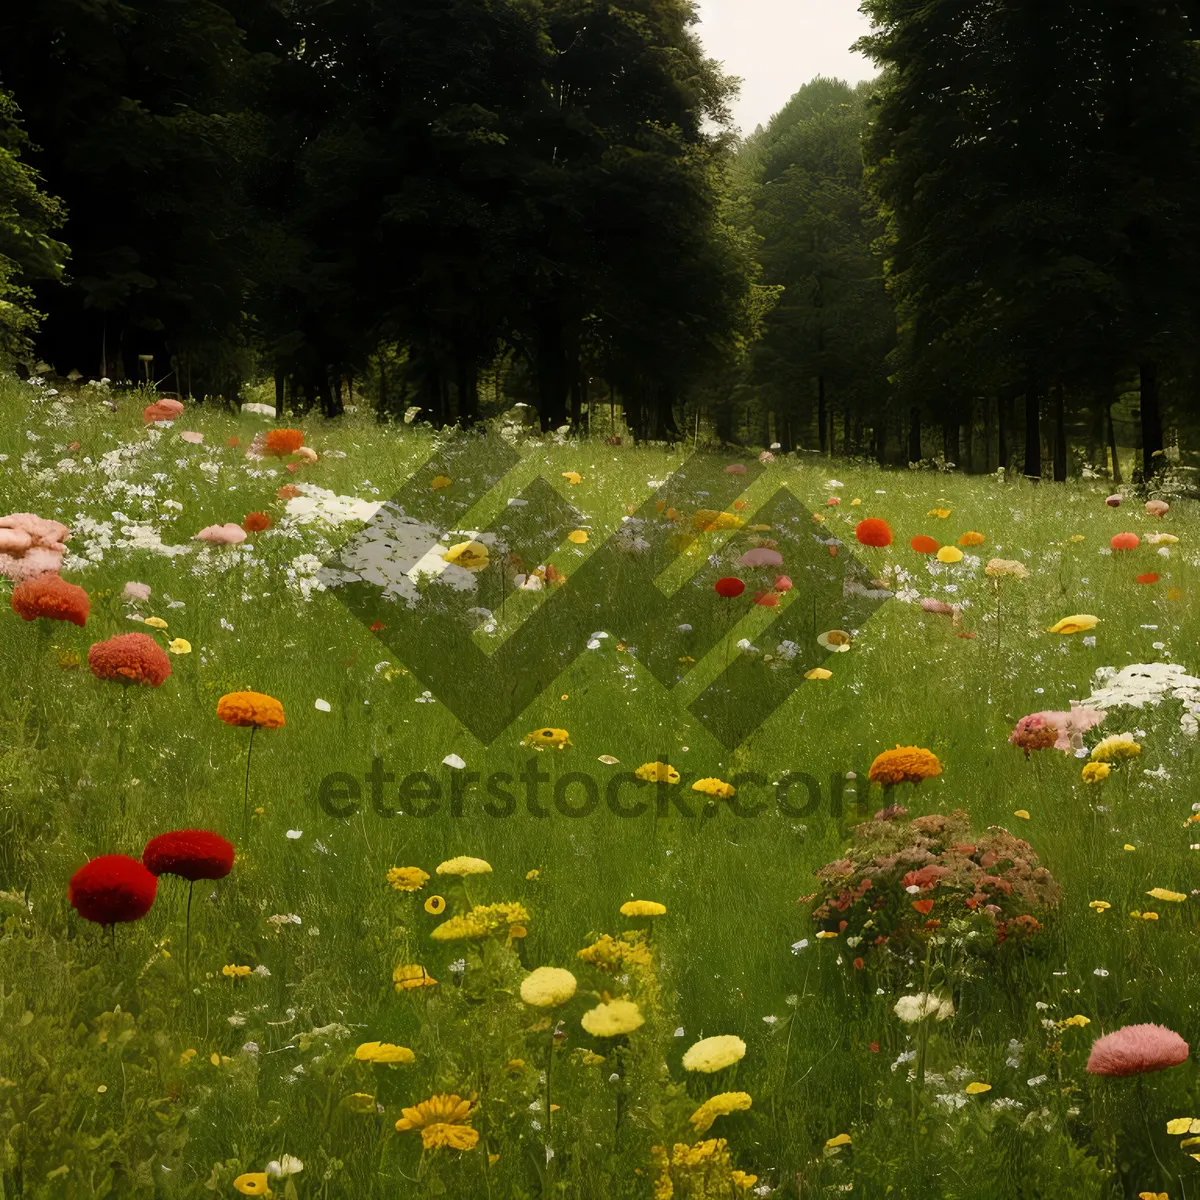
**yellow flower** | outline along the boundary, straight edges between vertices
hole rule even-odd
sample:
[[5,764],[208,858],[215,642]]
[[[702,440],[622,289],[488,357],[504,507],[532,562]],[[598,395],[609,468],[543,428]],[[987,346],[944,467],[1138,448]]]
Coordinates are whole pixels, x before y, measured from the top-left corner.
[[747,1092],[725,1092],[710,1097],[689,1118],[697,1134],[704,1134],[709,1130],[717,1117],[728,1115],[736,1111],[745,1111],[751,1109],[752,1099]]
[[453,917],[432,931],[431,937],[438,941],[475,940],[506,930],[510,937],[525,937],[524,925],[531,918],[522,904],[511,902],[502,902],[491,905],[474,907],[466,914]]
[[639,767],[634,773],[637,778],[653,782],[665,782],[669,784],[678,784],[680,780],[680,774],[676,769],[668,764],[656,761],[651,763],[646,763]]
[[733,1035],[722,1035],[705,1039],[696,1043],[685,1052],[681,1063],[685,1070],[711,1073],[729,1066],[743,1058],[747,1049],[743,1039]]
[[[741,1170],[736,1169],[731,1172],[730,1180],[735,1186],[745,1191],[751,1190],[757,1182],[758,1176],[753,1174],[749,1174]],[[856,500],[851,503],[861,503]]]
[[1069,541],[1072,543],[1082,543],[1085,539],[1084,535],[1080,534],[1075,534],[1070,537]]
[[417,891],[423,888],[431,876],[419,867],[393,867],[387,871],[386,879],[393,889],[405,892]]
[[445,1147],[461,1151],[469,1151],[478,1144],[480,1136],[477,1130],[468,1125],[443,1123],[436,1123],[422,1128],[421,1133],[423,1149],[435,1149]]
[[395,1127],[397,1131],[403,1132],[433,1125],[457,1125],[467,1122],[474,1113],[474,1099],[465,1099],[457,1094],[436,1094],[414,1106],[402,1108],[402,1118],[397,1121]]
[[1136,847],[1132,844],[1126,843],[1123,847],[1123,851],[1135,851]]
[[432,895],[425,901],[423,906],[425,911],[432,915],[440,915],[446,909],[446,901],[441,895]]
[[1090,630],[1095,628],[1099,622],[1098,618],[1089,614],[1076,614],[1062,619],[1045,631],[1060,634],[1073,634]]
[[415,1056],[412,1050],[404,1046],[376,1041],[360,1044],[355,1053],[356,1060],[369,1063],[386,1064],[407,1064],[415,1061]]
[[1089,1018],[1080,1014],[1064,1019],[1060,1024],[1064,1027],[1077,1027],[1081,1028],[1085,1027],[1091,1023]]
[[1156,887],[1148,892],[1147,895],[1158,900],[1178,903],[1186,901],[1187,895],[1183,893],[1174,892],[1164,888]]
[[583,530],[574,530],[567,535],[567,540],[574,544],[581,545],[587,543],[588,539],[588,533]]
[[842,630],[830,630],[819,635],[816,640],[826,650],[833,653],[843,653],[850,651],[852,640],[850,634]]
[[1107,763],[1117,762],[1139,756],[1141,752],[1141,746],[1135,742],[1132,735],[1128,733],[1110,735],[1105,738],[1094,747],[1091,753],[1092,762]]
[[268,1184],[268,1177],[265,1172],[244,1173],[233,1180],[233,1186],[240,1194],[255,1196],[268,1196],[272,1194]]
[[1089,903],[1089,907],[1098,913],[1102,913],[1110,909],[1112,905],[1108,902],[1103,900],[1094,900]]
[[430,487],[435,490],[440,490],[449,487],[453,481],[448,476],[442,475],[437,475],[431,482]]
[[562,477],[568,480],[571,485],[578,485],[582,479],[582,475],[574,471],[566,471],[561,473]]
[[745,522],[735,514],[703,509],[696,512],[694,520],[694,527],[700,531],[707,532],[741,528]]
[[237,965],[231,964],[222,967],[222,975],[235,979],[248,977],[252,972],[252,968],[245,965]]
[[843,1133],[826,1140],[825,1147],[829,1149],[852,1144],[852,1139],[849,1134]]
[[360,1115],[375,1114],[378,1110],[376,1098],[372,1095],[365,1093],[358,1092],[347,1095],[341,1102],[342,1107],[348,1111]]
[[728,799],[737,793],[734,786],[714,777],[707,777],[694,782],[691,789],[718,799]]
[[551,967],[538,967],[521,982],[520,995],[523,1002],[533,1007],[542,1008],[556,1007],[569,1001],[575,994],[577,986],[577,980],[571,972],[564,969]]
[[464,876],[491,873],[492,869],[491,865],[482,859],[468,856],[459,856],[440,863],[436,869],[438,875]]
[[623,916],[630,917],[652,917],[664,915],[668,912],[666,906],[654,901],[640,900],[631,900],[621,905],[620,911]]
[[804,673],[805,680],[827,680],[831,678],[833,674],[830,670],[820,667],[815,667]]
[[413,964],[401,964],[394,969],[393,980],[397,991],[406,991],[436,985],[437,981],[432,976],[428,974],[422,966]]
[[650,950],[644,940],[640,940],[640,934],[625,935],[632,940],[616,939],[605,933],[595,943],[577,952],[577,956],[582,960],[603,970],[615,973],[639,969],[649,969],[652,965]]
[[602,1064],[606,1061],[604,1056],[600,1055],[588,1050],[583,1050],[580,1056],[580,1060],[583,1065],[589,1066]]
[[1169,1135],[1176,1136],[1192,1133],[1200,1133],[1200,1120],[1188,1117],[1171,1119],[1167,1124],[1166,1131]]
[[176,638],[167,644],[167,648],[172,654],[179,655],[191,654],[192,649],[191,643],[185,639],[181,638]]
[[946,564],[952,564],[961,562],[964,556],[962,551],[954,546],[943,546],[937,552],[936,556],[939,562]]
[[443,556],[445,562],[473,572],[483,571],[489,564],[489,549],[485,544],[474,541],[466,541],[450,547]]
[[1023,580],[1029,578],[1029,570],[1019,561],[994,558],[986,564],[984,570],[986,575],[997,579],[1007,577]]
[[540,869],[534,868],[527,872],[525,877],[527,881],[536,881],[540,880]]
[[1155,921],[1159,920],[1159,913],[1152,911],[1143,912],[1136,910],[1130,912],[1131,918],[1136,919]]
[[545,727],[529,733],[522,739],[522,745],[532,748],[550,748],[561,749],[572,744],[567,730]]
[[962,546],[971,547],[982,545],[985,540],[984,535],[976,531],[966,531],[958,540],[958,545]]
[[816,932],[815,937],[819,940],[828,940],[837,938],[840,935],[835,931],[824,930]]
[[189,1048],[182,1052],[179,1059],[179,1066],[183,1067],[189,1065],[192,1060],[197,1055],[197,1051],[193,1048]]
[[968,1084],[965,1089],[966,1095],[976,1095],[985,1093],[991,1090],[992,1086],[988,1083],[976,1081]]
[[634,1002],[626,999],[616,999],[602,1002],[583,1015],[581,1024],[585,1031],[594,1036],[604,1038],[620,1036],[634,1031],[645,1022],[638,1005]]
[[855,498],[850,501],[851,506],[858,506],[862,504],[861,498]]
[[927,515],[935,518],[944,519],[951,515],[951,509],[936,507],[928,512]]
[[1014,816],[1024,820],[1030,820],[1031,818],[1029,812],[1024,809],[1019,809],[1014,811]]
[[940,760],[929,750],[914,746],[905,747],[898,745],[895,749],[882,751],[872,763],[869,772],[869,781],[888,787],[904,782],[919,784],[922,780],[938,776],[943,772]]
[[1111,766],[1105,762],[1088,762],[1083,766],[1081,776],[1084,783],[1089,784],[1096,784],[1101,783],[1107,779],[1111,773]]

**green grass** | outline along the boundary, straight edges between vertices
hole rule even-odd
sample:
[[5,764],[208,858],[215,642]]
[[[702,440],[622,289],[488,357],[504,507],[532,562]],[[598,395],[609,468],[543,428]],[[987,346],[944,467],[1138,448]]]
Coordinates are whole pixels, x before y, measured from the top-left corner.
[[[1042,485],[871,468],[799,455],[773,464],[747,493],[746,519],[782,485],[848,543],[860,516],[884,516],[898,535],[891,550],[859,552],[872,571],[898,561],[926,596],[932,581],[907,539],[923,532],[950,543],[969,528],[987,536],[976,556],[1021,559],[1032,577],[1005,583],[1003,639],[997,651],[992,586],[978,564],[946,568],[967,606],[961,627],[912,603],[885,603],[824,681],[808,681],[738,749],[726,751],[686,708],[723,665],[724,643],[670,692],[619,645],[622,629],[582,656],[492,745],[480,745],[442,703],[416,703],[425,686],[328,591],[303,598],[286,573],[299,555],[326,556],[357,527],[272,529],[239,550],[199,550],[190,535],[258,509],[282,517],[283,465],[244,457],[262,420],[196,407],[155,441],[142,429],[140,397],[58,397],[0,380],[3,509],[57,518],[75,530],[64,575],[92,594],[87,628],[1,619],[0,887],[29,898],[7,897],[0,949],[0,1113],[4,1196],[234,1195],[232,1179],[294,1154],[305,1170],[271,1187],[296,1196],[647,1197],[654,1193],[650,1146],[697,1140],[686,1119],[708,1091],[747,1090],[754,1108],[719,1120],[707,1136],[728,1138],[733,1163],[782,1196],[945,1197],[1200,1195],[1200,1171],[1164,1123],[1200,1111],[1193,1063],[1138,1080],[1095,1079],[1082,1070],[1093,1036],[1126,1024],[1156,1020],[1196,1041],[1196,903],[1154,904],[1144,893],[1155,885],[1190,893],[1198,859],[1189,846],[1194,742],[1179,730],[1179,705],[1113,713],[1098,734],[1142,730],[1143,757],[1098,789],[1081,784],[1078,759],[1046,750],[1029,761],[1006,738],[1020,716],[1087,697],[1097,668],[1166,659],[1197,669],[1195,505],[1180,501],[1160,523],[1135,500],[1107,509],[1105,482]],[[831,811],[828,783],[900,742],[932,748],[945,772],[901,798],[914,814],[966,808],[976,828],[999,823],[1028,839],[1066,893],[1040,938],[947,979],[958,1014],[932,1031],[926,1088],[917,1093],[899,1059],[912,1032],[891,1013],[898,995],[921,988],[924,969],[854,972],[840,940],[817,941],[806,903],[817,867],[839,857],[857,813]],[[622,819],[610,814],[489,817],[469,792],[461,816],[331,818],[317,802],[320,779],[336,771],[361,777],[377,754],[399,775],[425,770],[449,786],[452,752],[472,771],[519,773],[532,757],[552,781],[570,771],[607,775],[666,755],[690,777],[805,772],[823,782],[824,803],[803,819],[778,813],[769,788],[743,790],[764,814]],[[551,560],[569,577],[688,453],[548,441],[523,445],[521,462],[459,525],[483,529],[538,475],[585,515],[588,545],[563,544]],[[185,884],[165,877],[150,915],[108,937],[68,908],[65,883],[91,855],[140,852],[150,836],[179,827],[214,828],[239,845],[233,874],[194,893],[191,990],[182,977]],[[321,458],[294,478],[362,499],[385,499],[440,449],[431,432],[357,415],[298,421]],[[668,905],[652,931],[658,983],[641,991],[647,1022],[619,1052],[592,1040],[578,1024],[602,981],[574,956],[593,934],[627,928],[618,906],[636,896]],[[458,853],[487,858],[494,873],[472,884],[473,901],[521,901],[531,912],[527,938],[451,971],[466,944],[433,942],[422,902],[438,885],[453,907],[463,898],[438,878],[414,898],[386,886],[388,867],[435,864]],[[87,647],[135,625],[135,607],[193,645],[161,689],[122,690],[87,673]],[[401,1109],[438,1092],[478,1093],[486,1150],[421,1152],[418,1135],[393,1131]],[[555,1015],[566,1037],[553,1057],[551,1159],[540,1104],[548,1034],[515,996],[525,967],[576,968],[581,993]],[[270,692],[286,706],[286,727],[257,735],[251,779],[252,828],[240,833],[247,736],[215,718],[217,698],[239,688]],[[708,1081],[682,1071],[680,1056],[697,1038],[738,1034],[746,1058]],[[93,521],[115,526],[114,511],[153,526],[182,556],[99,546]],[[352,1059],[359,1042],[382,1039],[414,1048],[412,1066],[368,1067]],[[1171,553],[1103,554],[1113,533],[1173,531]],[[400,996],[390,978],[398,962],[422,962],[440,985]],[[1100,617],[1093,644],[1043,631],[1076,611]],[[754,609],[735,633],[769,654],[774,610]],[[572,747],[538,754],[519,741],[542,725],[568,729]],[[352,1114],[340,1102],[356,1091],[375,1096],[383,1114]],[[746,547],[744,532],[703,536],[703,552]],[[119,595],[129,579],[151,585],[153,601],[134,607]],[[1092,1022],[1053,1036],[1042,1024],[1078,1013]],[[219,973],[232,962],[270,970],[235,983]],[[505,633],[540,599],[520,595],[506,614]],[[725,1178],[678,1196],[732,1196]],[[971,1079],[990,1082],[989,1094],[951,1102]],[[826,1139],[849,1132],[853,1147],[827,1154]],[[577,1061],[582,1048],[608,1052],[600,1067]],[[271,914],[299,914],[302,925],[273,928]],[[204,445],[182,443],[179,429],[202,431]],[[1157,923],[1128,916],[1153,905]],[[120,467],[99,461],[125,447]]]

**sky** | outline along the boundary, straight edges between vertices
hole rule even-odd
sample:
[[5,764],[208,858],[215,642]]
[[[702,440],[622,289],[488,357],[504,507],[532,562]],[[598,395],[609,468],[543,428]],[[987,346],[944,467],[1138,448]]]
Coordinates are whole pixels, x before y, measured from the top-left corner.
[[871,27],[858,10],[859,0],[699,0],[701,23],[697,30],[709,56],[723,62],[726,72],[742,78],[741,95],[733,107],[735,121],[747,135],[759,124],[765,124],[805,82],[817,75],[833,76],[855,83],[876,74],[871,63],[848,48]]

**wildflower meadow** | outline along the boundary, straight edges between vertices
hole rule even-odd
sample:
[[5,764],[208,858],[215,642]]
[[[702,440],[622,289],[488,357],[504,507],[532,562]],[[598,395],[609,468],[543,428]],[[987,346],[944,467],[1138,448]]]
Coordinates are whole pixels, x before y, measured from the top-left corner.
[[[1193,783],[1200,703],[1195,502],[1172,492],[1170,475],[1145,495],[1098,477],[1057,484],[879,467],[814,455],[631,447],[497,423],[488,435],[380,420],[365,411],[282,420],[140,392],[0,380],[0,563],[6,602],[0,626],[0,907],[0,1195],[14,1196],[550,1197],[709,1200],[757,1197],[1200,1196],[1200,1081],[1194,1056],[1200,796]],[[484,685],[472,671],[561,598],[578,612],[578,646],[556,624]],[[729,487],[719,508],[687,511],[656,499],[698,465]],[[485,435],[500,439],[513,465],[470,492],[454,467]],[[513,523],[534,494],[548,501],[536,560],[517,553]],[[760,723],[734,738],[696,697],[721,694]],[[619,615],[596,603],[599,554],[622,595]],[[812,564],[850,565],[834,595],[812,589]],[[440,631],[450,608],[474,620],[459,649]],[[659,540],[673,551],[657,577],[636,570]],[[473,731],[483,710],[503,713],[496,735]]]

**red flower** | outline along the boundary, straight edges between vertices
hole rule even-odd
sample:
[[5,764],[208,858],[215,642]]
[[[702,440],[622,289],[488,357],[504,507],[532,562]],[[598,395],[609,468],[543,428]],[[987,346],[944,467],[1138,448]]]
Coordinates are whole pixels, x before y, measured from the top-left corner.
[[296,451],[303,445],[304,435],[302,431],[288,428],[279,428],[268,431],[265,443],[266,453],[283,457]]
[[79,626],[84,626],[90,611],[90,601],[87,593],[83,588],[65,581],[55,573],[47,573],[22,580],[16,584],[11,599],[12,609],[26,621],[32,621],[40,617],[71,622]]
[[892,532],[886,521],[878,518],[868,518],[859,522],[855,531],[856,537],[860,544],[876,547],[885,547],[891,544],[893,539]]
[[191,881],[220,879],[228,875],[234,864],[235,850],[232,844],[215,833],[199,830],[180,830],[157,835],[146,845],[142,858],[143,865],[154,875],[171,874]]
[[911,539],[910,545],[912,549],[918,553],[925,555],[936,554],[940,547],[940,545],[936,539],[926,535],[918,535]]
[[1138,575],[1136,581],[1140,584],[1152,584],[1158,582],[1161,577],[1156,573],[1146,573]]
[[273,523],[269,515],[260,511],[255,511],[247,514],[242,526],[246,532],[257,532],[266,530],[271,528]]
[[874,1042],[869,1043],[869,1048],[872,1053],[880,1053],[880,1048],[878,1042]]
[[715,588],[718,595],[724,598],[735,598],[741,595],[745,589],[745,585],[743,581],[735,577],[725,577],[716,581]]
[[1113,550],[1131,550],[1137,548],[1140,544],[1140,540],[1137,535],[1129,532],[1123,532],[1114,536],[1111,540],[1110,544]]
[[923,899],[912,902],[912,906],[916,912],[922,915],[926,915],[931,912],[934,906],[934,900],[930,899]]
[[111,680],[125,684],[136,683],[159,687],[172,672],[167,655],[150,636],[139,633],[130,633],[116,636],[91,646],[88,656],[89,668],[98,679]]
[[774,591],[766,592],[760,591],[756,593],[755,601],[756,605],[768,607],[775,607],[778,603],[778,596]]
[[79,869],[72,877],[68,886],[68,901],[84,919],[104,925],[139,920],[151,909],[156,893],[158,878],[133,858],[123,855],[105,855],[92,860]]
[[853,962],[853,966],[855,970],[863,970],[865,967],[865,960],[861,957],[856,957]]

